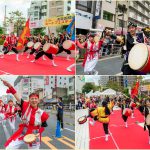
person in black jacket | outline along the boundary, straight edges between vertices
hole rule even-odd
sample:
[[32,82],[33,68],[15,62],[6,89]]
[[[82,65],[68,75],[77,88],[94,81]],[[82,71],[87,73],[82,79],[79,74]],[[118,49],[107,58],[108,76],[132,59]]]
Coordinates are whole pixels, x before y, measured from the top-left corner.
[[139,109],[140,111],[145,117],[144,132],[146,130],[146,126],[147,128],[149,133],[149,137],[148,142],[150,145],[150,99],[147,99],[145,102],[145,104],[140,106]]
[[135,75],[142,74],[141,72],[133,70],[134,69],[131,69],[128,63],[128,56],[130,51],[135,44],[139,43],[143,43],[144,41],[143,36],[142,38],[141,34],[137,33],[139,34],[136,34],[137,26],[137,25],[130,22],[128,26],[128,32],[126,38],[126,51],[127,49],[126,53],[126,57],[125,62],[124,62],[121,70],[123,73],[123,75]]

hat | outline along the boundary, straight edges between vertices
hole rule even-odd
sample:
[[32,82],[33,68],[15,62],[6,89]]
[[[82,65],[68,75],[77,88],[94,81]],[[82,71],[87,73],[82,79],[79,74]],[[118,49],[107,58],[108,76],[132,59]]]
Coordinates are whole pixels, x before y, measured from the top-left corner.
[[137,27],[137,24],[130,22],[129,21],[128,28],[132,26],[133,27]]
[[89,33],[88,37],[94,37],[98,34],[94,33],[91,33],[93,32]]

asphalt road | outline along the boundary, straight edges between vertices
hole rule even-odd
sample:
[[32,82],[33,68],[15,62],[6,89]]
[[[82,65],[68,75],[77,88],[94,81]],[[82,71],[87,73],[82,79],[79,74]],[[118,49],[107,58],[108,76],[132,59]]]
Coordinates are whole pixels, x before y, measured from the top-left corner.
[[[62,136],[61,138],[57,138],[55,137],[56,123],[56,116],[55,112],[48,112],[50,116],[50,117],[47,122],[48,123],[48,127],[45,128],[45,130],[42,135],[42,140],[40,149],[74,149],[75,145],[75,134],[74,117],[74,113],[64,113],[64,129],[62,132]],[[12,130],[11,132],[10,126],[8,122],[6,122],[6,128],[0,124],[0,149],[4,149],[4,144],[9,137],[10,136],[12,135]],[[18,117],[17,116],[16,123],[16,129],[17,129],[20,122],[20,118]],[[22,145],[21,149],[27,149],[27,145],[25,144],[23,145]]]
[[[105,58],[99,60],[95,68],[99,73],[99,75],[114,75],[121,74],[121,70],[122,64],[124,60],[125,59],[121,58],[121,56],[115,56],[111,57]],[[82,63],[77,63],[76,70],[76,74],[79,75],[84,75],[84,71],[82,65]]]

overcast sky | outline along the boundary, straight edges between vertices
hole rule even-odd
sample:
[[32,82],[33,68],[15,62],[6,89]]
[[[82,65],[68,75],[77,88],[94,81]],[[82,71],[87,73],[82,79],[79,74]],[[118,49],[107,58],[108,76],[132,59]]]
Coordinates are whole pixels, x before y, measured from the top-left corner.
[[[13,85],[14,85],[14,82],[18,76],[13,76],[15,75],[11,76],[13,75],[5,76],[7,75],[1,75],[0,78],[2,78],[2,79],[7,81]],[[0,80],[0,96],[5,95],[6,95],[6,91],[8,88],[2,84],[4,83]]]
[[3,24],[5,12],[5,4],[6,6],[6,12],[7,12],[6,14],[8,17],[9,13],[10,12],[18,10],[22,12],[24,17],[27,18],[27,10],[30,6],[30,1],[32,0],[0,0],[0,26]]
[[100,76],[90,75],[89,76],[85,76],[85,82],[95,82],[96,85],[99,85],[98,81],[100,78]]

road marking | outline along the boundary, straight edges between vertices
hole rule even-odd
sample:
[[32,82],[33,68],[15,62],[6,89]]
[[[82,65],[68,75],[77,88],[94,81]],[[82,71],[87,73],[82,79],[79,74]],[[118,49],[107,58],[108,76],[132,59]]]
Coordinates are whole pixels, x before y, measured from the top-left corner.
[[[121,55],[117,56],[115,56],[111,57],[103,58],[99,60],[98,61],[98,62],[111,59],[121,57]],[[79,63],[76,63],[76,66],[79,65],[83,64],[81,63],[83,62]]]
[[118,144],[116,142],[111,132],[110,131],[109,129],[109,133],[117,149],[119,150]]
[[2,124],[3,129],[5,133],[6,139],[9,140],[7,139],[11,136],[10,135],[6,127],[7,126]]
[[49,148],[53,150],[53,149],[57,150],[57,148],[49,142],[53,140],[52,139],[46,136],[47,137],[42,137],[41,139],[43,143],[47,145]]
[[75,148],[75,145],[73,145],[65,141],[64,138],[58,138],[57,140],[64,144],[73,149]]
[[14,75],[12,74],[11,74],[2,70],[0,70],[0,72],[4,73],[8,75]]
[[63,128],[72,132],[76,132],[75,131],[68,128]]
[[63,136],[63,138],[73,143],[75,143],[75,141],[65,136]]
[[[89,140],[93,140],[101,138],[105,138],[105,136],[99,136],[101,137],[97,137],[89,139]],[[109,134],[108,136],[110,136]]]
[[119,73],[115,74],[117,75],[123,75],[123,73],[121,72]]

